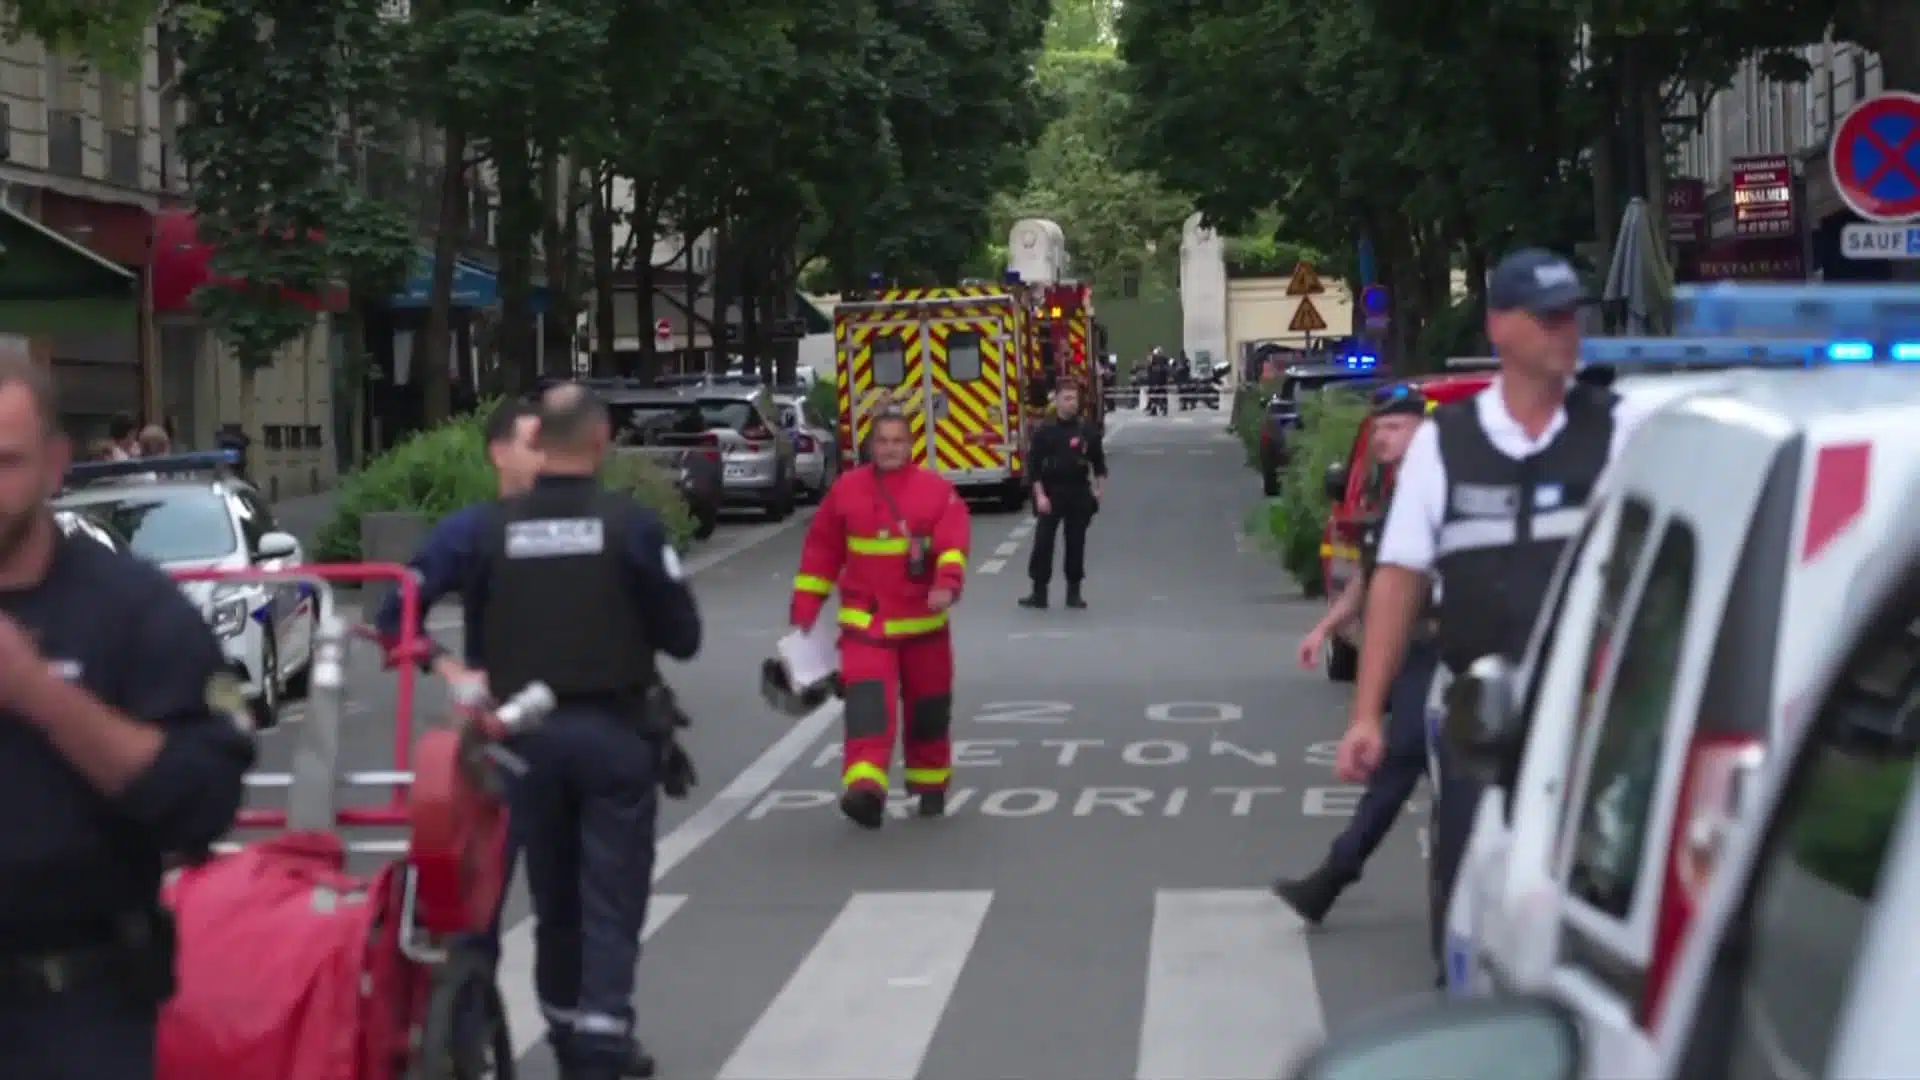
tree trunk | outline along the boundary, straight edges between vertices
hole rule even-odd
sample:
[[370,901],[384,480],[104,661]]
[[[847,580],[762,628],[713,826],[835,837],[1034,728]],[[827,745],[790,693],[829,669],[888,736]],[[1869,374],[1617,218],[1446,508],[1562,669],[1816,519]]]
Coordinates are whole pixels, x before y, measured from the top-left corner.
[[593,183],[590,219],[594,298],[594,333],[592,370],[596,376],[615,375],[615,296],[613,238],[612,173],[602,173]]
[[492,143],[499,186],[500,214],[498,238],[501,309],[498,344],[505,392],[511,396],[531,391],[538,383],[537,352],[533,298],[533,239],[540,229],[540,209],[530,145],[521,133],[504,133]]
[[416,377],[421,379],[424,429],[446,422],[451,413],[451,320],[452,298],[458,255],[463,241],[468,214],[465,156],[468,140],[465,130],[455,124],[446,130],[434,249],[434,262],[422,349],[425,360]]
[[730,332],[732,328],[730,312],[738,298],[739,263],[736,251],[736,231],[724,209],[716,229],[712,270],[712,284],[709,290],[712,305],[711,332],[713,346],[708,359],[707,370],[710,374],[724,373],[731,364],[733,346],[742,343]]

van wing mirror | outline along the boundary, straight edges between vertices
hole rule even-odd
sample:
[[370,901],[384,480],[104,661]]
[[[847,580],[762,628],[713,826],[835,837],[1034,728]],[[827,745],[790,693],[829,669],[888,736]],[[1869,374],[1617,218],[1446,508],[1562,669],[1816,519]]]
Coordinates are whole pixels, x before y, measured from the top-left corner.
[[1517,769],[1525,744],[1525,723],[1518,713],[1516,667],[1504,656],[1490,655],[1479,658],[1448,687],[1445,697],[1444,733],[1450,744],[1473,770],[1489,778],[1510,775]]
[[1345,500],[1348,479],[1348,469],[1345,462],[1334,462],[1328,465],[1324,479],[1324,489],[1328,500],[1336,505]]

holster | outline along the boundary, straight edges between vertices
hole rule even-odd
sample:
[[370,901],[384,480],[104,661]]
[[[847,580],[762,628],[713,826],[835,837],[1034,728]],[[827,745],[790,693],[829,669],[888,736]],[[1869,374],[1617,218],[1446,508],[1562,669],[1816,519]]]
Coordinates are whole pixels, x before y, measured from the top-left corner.
[[685,799],[698,782],[697,772],[690,756],[677,740],[677,731],[691,727],[691,718],[678,704],[676,695],[664,681],[657,681],[644,692],[641,710],[643,729],[659,748],[658,779],[661,789],[669,798]]
[[78,988],[107,984],[124,994],[130,1004],[143,1009],[158,1007],[174,995],[177,940],[173,914],[157,905],[150,909],[128,914],[115,921],[112,935],[98,942],[49,951],[0,956],[0,1001],[24,1001],[62,994]]

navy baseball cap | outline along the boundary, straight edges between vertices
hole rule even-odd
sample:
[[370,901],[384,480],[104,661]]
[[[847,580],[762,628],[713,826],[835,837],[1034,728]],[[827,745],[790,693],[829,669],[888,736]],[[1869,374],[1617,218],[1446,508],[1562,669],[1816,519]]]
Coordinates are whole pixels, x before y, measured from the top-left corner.
[[1573,266],[1564,258],[1546,249],[1528,248],[1509,254],[1494,269],[1488,281],[1487,302],[1491,311],[1525,311],[1537,315],[1556,314],[1576,310],[1588,300],[1587,292]]
[[1394,383],[1376,390],[1370,400],[1370,413],[1374,416],[1403,415],[1424,416],[1430,404],[1424,394],[1417,388],[1407,383]]

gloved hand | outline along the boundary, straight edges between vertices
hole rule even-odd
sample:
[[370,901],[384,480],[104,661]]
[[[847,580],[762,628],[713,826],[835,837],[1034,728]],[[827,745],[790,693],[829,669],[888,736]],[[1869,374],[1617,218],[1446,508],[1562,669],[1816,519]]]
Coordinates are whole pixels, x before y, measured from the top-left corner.
[[659,780],[663,793],[673,799],[686,799],[698,782],[697,772],[691,758],[677,740],[671,738],[664,741],[661,752]]

